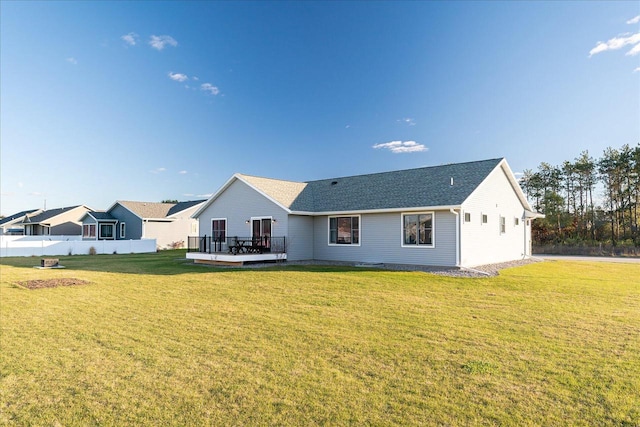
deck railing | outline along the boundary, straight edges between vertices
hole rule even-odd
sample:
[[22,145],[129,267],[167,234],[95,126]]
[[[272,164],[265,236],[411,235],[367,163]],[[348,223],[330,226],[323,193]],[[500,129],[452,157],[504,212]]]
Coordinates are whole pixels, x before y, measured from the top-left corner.
[[284,236],[280,237],[272,236],[254,237],[256,238],[248,237],[228,236],[224,240],[219,238],[204,235],[206,236],[192,236],[188,237],[188,252],[210,253],[224,253],[231,254],[254,253],[286,253],[286,239]]

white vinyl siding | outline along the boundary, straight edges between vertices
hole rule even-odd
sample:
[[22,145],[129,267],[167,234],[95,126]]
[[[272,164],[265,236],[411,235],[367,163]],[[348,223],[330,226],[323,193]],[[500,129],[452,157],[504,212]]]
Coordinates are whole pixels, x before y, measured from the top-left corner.
[[[471,267],[485,264],[503,262],[521,259],[525,256],[525,249],[528,243],[525,239],[528,231],[522,220],[517,225],[515,221],[513,226],[507,226],[505,218],[523,218],[524,208],[502,168],[496,168],[463,204],[463,211],[473,213],[471,222],[461,221],[461,266]],[[487,222],[482,222],[485,217]]]

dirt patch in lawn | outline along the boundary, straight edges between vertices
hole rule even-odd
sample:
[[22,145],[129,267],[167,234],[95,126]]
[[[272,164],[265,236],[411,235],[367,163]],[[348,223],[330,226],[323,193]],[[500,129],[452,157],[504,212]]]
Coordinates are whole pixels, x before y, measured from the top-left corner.
[[57,279],[37,280],[33,280],[18,282],[19,285],[26,288],[31,290],[35,289],[52,288],[63,286],[71,286],[84,285],[90,283],[84,280],[72,278],[55,278]]

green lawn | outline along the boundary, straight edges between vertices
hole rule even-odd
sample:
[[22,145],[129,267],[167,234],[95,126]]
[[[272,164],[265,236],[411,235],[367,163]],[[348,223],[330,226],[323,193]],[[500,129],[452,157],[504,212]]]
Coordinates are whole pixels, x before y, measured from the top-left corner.
[[[194,266],[184,261],[184,251],[169,251],[156,254],[61,257],[65,270],[36,270],[39,258],[0,259],[0,424],[15,425],[335,425],[618,425],[640,426],[640,266],[631,264],[546,262],[505,270],[497,277],[482,279],[447,278],[419,272],[370,271],[356,268],[284,267],[239,270]],[[30,290],[17,285],[30,279],[73,278],[89,281],[87,285]]]

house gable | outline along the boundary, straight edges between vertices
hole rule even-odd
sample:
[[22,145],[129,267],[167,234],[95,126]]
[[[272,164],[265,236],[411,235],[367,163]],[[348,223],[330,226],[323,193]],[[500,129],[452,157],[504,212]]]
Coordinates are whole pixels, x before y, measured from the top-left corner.
[[[137,240],[142,238],[143,232],[143,219],[127,208],[118,202],[117,202],[108,209],[107,213],[118,220],[120,224],[125,223],[126,233],[124,238]],[[117,229],[117,238],[122,239],[120,226]]]
[[225,219],[227,223],[227,236],[251,236],[250,219],[258,217],[268,217],[274,219],[277,224],[271,234],[276,235],[284,235],[287,226],[288,212],[282,205],[265,196],[253,186],[241,179],[234,179],[225,186],[223,191],[218,192],[215,198],[210,199],[210,202],[192,216],[200,219],[200,235],[211,235],[211,219]]
[[490,173],[482,183],[463,204],[460,218],[461,240],[461,264],[465,266],[472,266],[520,259],[526,256],[527,237],[530,231],[525,218],[527,213],[531,209],[508,166],[505,162]]

